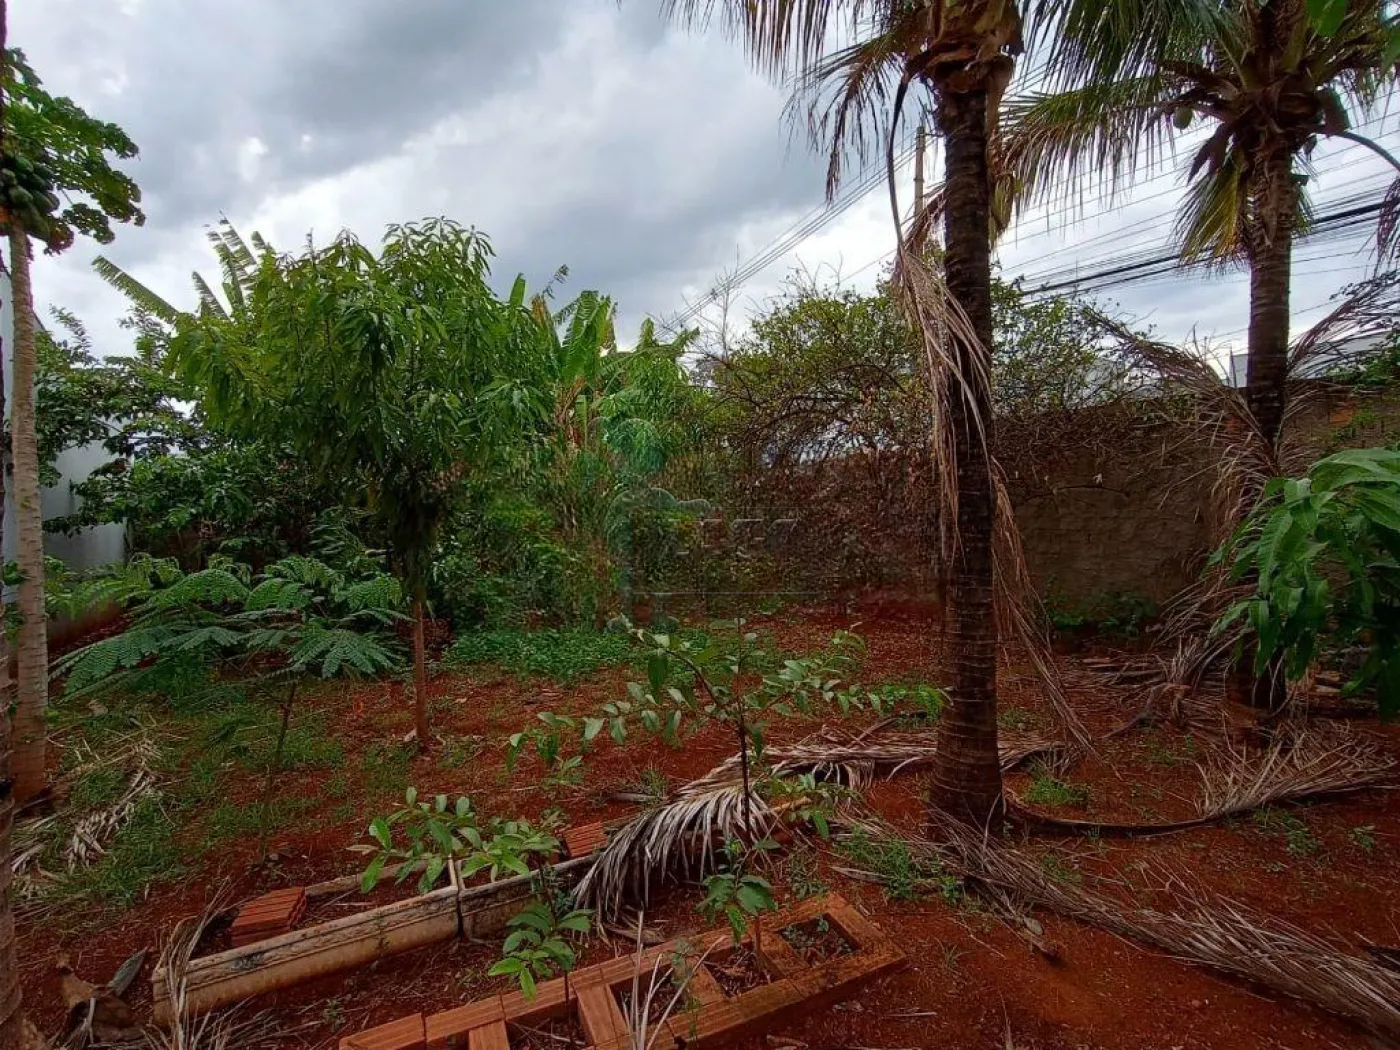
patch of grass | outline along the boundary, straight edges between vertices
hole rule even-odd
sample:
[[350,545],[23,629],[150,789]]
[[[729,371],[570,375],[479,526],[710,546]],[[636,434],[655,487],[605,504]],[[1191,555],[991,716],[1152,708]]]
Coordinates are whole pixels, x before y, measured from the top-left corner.
[[1376,829],[1374,825],[1362,825],[1349,828],[1348,837],[1352,844],[1357,848],[1367,853],[1373,852],[1376,846]]
[[1145,757],[1149,763],[1170,768],[1178,765],[1185,761],[1194,760],[1199,754],[1193,737],[1189,733],[1183,738],[1180,747],[1174,747],[1163,739],[1155,730],[1149,730],[1144,736]]
[[118,910],[130,907],[143,897],[149,886],[178,879],[186,871],[181,851],[176,842],[177,825],[156,797],[139,801],[131,818],[106,845],[106,852],[94,865],[63,877],[53,891],[59,899],[81,901],[90,906]]
[[445,662],[457,667],[485,664],[495,665],[521,676],[539,675],[564,684],[606,668],[626,665],[633,658],[633,645],[628,635],[579,629],[567,630],[550,629],[533,631],[497,629],[465,633],[456,640],[446,655]]
[[123,770],[116,767],[104,767],[89,770],[74,782],[70,792],[68,806],[77,818],[112,805],[120,798],[126,787],[127,779]]
[[474,734],[462,736],[445,735],[441,738],[442,746],[437,762],[440,768],[447,770],[459,769],[480,755],[487,746],[484,737]]
[[[239,804],[225,799],[215,807],[202,822],[204,830],[203,846],[206,850],[229,840],[256,838],[258,833],[261,808],[261,802]],[[269,808],[267,825],[269,832],[290,826],[297,818],[316,806],[315,800],[302,797],[274,797]]]
[[407,744],[375,742],[371,744],[362,755],[361,768],[366,788],[373,793],[387,793],[400,796],[408,786],[410,775],[410,763],[415,753]]
[[962,883],[958,878],[937,868],[919,864],[903,843],[896,840],[878,840],[858,831],[839,842],[837,849],[857,866],[879,877],[888,900],[917,900],[923,893],[934,892],[950,903],[960,902],[963,897]]
[[829,886],[820,878],[816,853],[809,847],[805,846],[792,851],[787,858],[786,869],[787,881],[797,899],[806,899],[820,895],[829,891]]
[[1270,807],[1255,811],[1252,818],[1255,825],[1263,833],[1280,835],[1285,838],[1289,855],[1300,859],[1314,856],[1321,850],[1321,844],[1304,820],[1294,814]]
[[946,705],[946,694],[942,689],[927,683],[892,682],[883,684],[871,690],[872,694],[879,698],[884,710],[899,709],[901,721],[912,721],[923,723],[934,721],[940,717]]
[[1087,786],[1071,783],[1057,777],[1044,767],[1039,765],[1034,772],[1031,784],[1024,796],[1026,802],[1044,807],[1083,806],[1087,805],[1090,793]]
[[1013,707],[999,709],[997,717],[998,725],[1002,728],[1017,730],[1027,730],[1033,723],[1033,716],[1025,710]]

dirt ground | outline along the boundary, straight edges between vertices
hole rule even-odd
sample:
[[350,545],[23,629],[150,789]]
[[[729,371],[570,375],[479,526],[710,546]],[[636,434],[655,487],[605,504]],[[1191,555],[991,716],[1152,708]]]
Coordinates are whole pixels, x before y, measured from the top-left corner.
[[[896,938],[910,965],[845,1003],[773,1034],[818,1050],[915,1047],[984,1048],[1286,1048],[1367,1046],[1365,1033],[1330,1015],[1054,915],[1038,915],[1060,956],[1051,962],[982,906],[929,891],[911,900],[889,899],[882,887],[835,870],[852,863],[816,841],[779,863],[772,876],[780,900],[826,888],[839,891]],[[1168,909],[1185,883],[1289,921],[1357,953],[1365,942],[1400,945],[1400,816],[1381,790],[1151,839],[1037,838],[1026,843],[1059,878],[1113,885],[1140,903]],[[217,891],[239,901],[271,889],[357,872],[365,862],[347,848],[363,841],[368,820],[394,808],[402,788],[372,776],[374,749],[404,736],[412,717],[394,682],[322,690],[302,706],[332,726],[345,755],[337,768],[296,769],[278,785],[278,797],[303,800],[295,823],[274,834],[275,866],[255,869],[256,843],[245,836],[195,860],[182,881],[155,886],[126,910],[99,914],[45,913],[41,921],[20,920],[21,964],[26,1007],[46,1031],[57,1031],[63,1018],[52,960],[66,950],[80,976],[103,981],[137,948],[158,949],[177,920],[198,913]],[[569,825],[622,817],[636,806],[611,797],[660,772],[672,787],[701,775],[729,755],[733,740],[714,725],[671,750],[650,739],[600,745],[577,785],[547,786],[533,757],[506,773],[503,742],[543,709],[581,713],[622,695],[627,674],[608,670],[569,687],[477,670],[440,674],[434,681],[433,725],[450,740],[475,742],[461,762],[444,762],[443,748],[407,762],[407,777],[423,793],[469,794],[482,814],[538,817],[555,809]],[[451,942],[399,956],[344,975],[300,986],[243,1007],[273,1012],[279,1047],[325,1047],[349,1032],[418,1010],[445,1010],[507,984],[484,973],[499,954],[499,944]],[[1049,798],[1045,810],[1065,815],[1163,819],[1179,816],[1199,788],[1198,762],[1214,745],[1208,734],[1160,728],[1123,734],[1052,783],[1026,770],[1009,776],[1007,785],[1023,797]],[[839,628],[854,628],[868,643],[863,680],[943,682],[943,666],[934,619],[918,605],[885,604],[787,611],[761,623],[790,651],[815,651]],[[1124,723],[1136,710],[1132,689],[1110,685],[1084,663],[1107,645],[1092,643],[1062,657],[1075,706],[1096,736]],[[866,801],[910,835],[922,830],[927,789],[924,773],[912,771],[875,787]],[[1002,721],[1009,726],[1050,730],[1054,723],[1025,666],[1001,668]],[[702,927],[693,887],[667,892],[647,920],[669,937]],[[819,723],[797,720],[769,725],[769,742],[799,740]],[[1400,739],[1390,727],[1362,721],[1351,725],[1400,757]],[[253,772],[230,778],[232,797],[256,799],[261,783]],[[628,944],[591,941],[585,962],[628,951]],[[132,996],[138,1008],[148,1007],[150,960]],[[330,779],[349,775],[349,791],[327,789]]]

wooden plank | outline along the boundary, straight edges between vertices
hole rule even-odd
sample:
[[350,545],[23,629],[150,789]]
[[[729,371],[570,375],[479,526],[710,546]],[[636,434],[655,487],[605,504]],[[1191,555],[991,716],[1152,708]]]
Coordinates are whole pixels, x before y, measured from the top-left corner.
[[504,1022],[496,1022],[489,1025],[473,1029],[469,1036],[469,1050],[510,1050],[508,1033]]

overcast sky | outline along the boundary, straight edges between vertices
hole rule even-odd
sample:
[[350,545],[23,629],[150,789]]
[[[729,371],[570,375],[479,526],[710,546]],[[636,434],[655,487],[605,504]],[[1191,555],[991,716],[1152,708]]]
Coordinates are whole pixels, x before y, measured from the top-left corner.
[[[823,166],[782,121],[783,93],[748,71],[736,46],[717,35],[689,35],[661,24],[656,0],[274,0],[10,0],[10,42],[24,49],[52,92],[70,95],[93,114],[122,124],[142,150],[130,169],[144,190],[147,224],[120,232],[108,255],[176,303],[192,303],[189,273],[212,268],[202,229],[222,216],[291,250],[312,230],[320,241],[347,227],[373,242],[387,223],[443,214],[488,232],[496,245],[498,284],[521,272],[538,285],[564,264],[571,270],[568,289],[598,288],[620,301],[626,334],[647,314],[666,319],[823,204]],[[1072,225],[1059,213],[1023,222],[999,250],[1005,275],[1026,274],[1030,288],[1046,273],[1166,242],[1179,178],[1167,171],[1111,207],[1095,206]],[[739,307],[763,302],[795,266],[869,285],[893,242],[887,197],[880,187],[743,285]],[[1238,339],[1247,321],[1247,293],[1240,276],[1171,279],[1108,293],[1126,311],[1174,339],[1197,330]],[[104,355],[129,349],[117,323],[125,303],[89,270],[95,247],[81,243],[60,260],[41,258],[34,271],[38,300],[71,308],[89,325]],[[1367,272],[1366,243],[1360,239],[1301,250],[1294,296],[1299,325],[1316,318],[1332,291]],[[1318,151],[1322,200],[1385,188],[1385,166],[1358,146]],[[1397,150],[1400,121],[1391,116],[1368,129]]]

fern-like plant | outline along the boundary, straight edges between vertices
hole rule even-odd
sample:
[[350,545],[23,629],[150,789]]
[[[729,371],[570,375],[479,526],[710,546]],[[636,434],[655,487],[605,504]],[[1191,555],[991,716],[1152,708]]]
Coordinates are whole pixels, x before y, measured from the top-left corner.
[[225,671],[266,687],[280,687],[281,722],[263,796],[259,826],[259,853],[265,855],[268,813],[298,689],[305,679],[371,676],[395,669],[402,662],[390,628],[404,618],[402,592],[394,578],[379,574],[353,579],[315,559],[294,555],[272,565],[258,577],[246,564],[219,559],[203,570],[185,574],[170,562],[146,561],[99,575],[74,590],[131,608],[126,630],[81,648],[55,662],[53,674],[64,679],[65,695],[70,699],[101,692],[140,691],[149,675],[172,663],[196,663],[208,672]]

